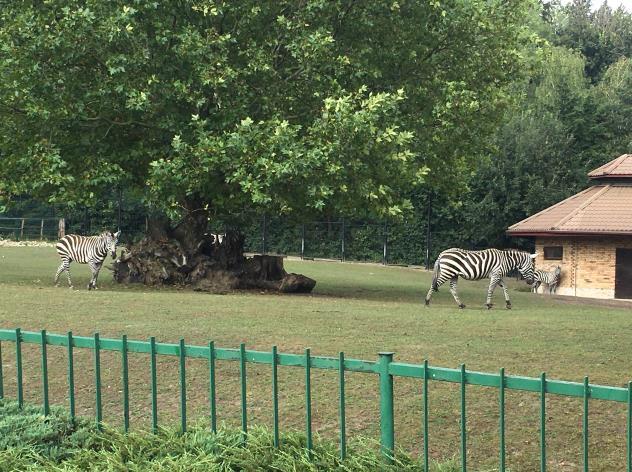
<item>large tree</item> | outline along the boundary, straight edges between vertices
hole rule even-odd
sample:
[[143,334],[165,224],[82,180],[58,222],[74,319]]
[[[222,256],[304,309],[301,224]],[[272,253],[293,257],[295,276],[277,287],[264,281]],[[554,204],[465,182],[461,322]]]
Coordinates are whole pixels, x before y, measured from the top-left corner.
[[147,204],[181,222],[176,228],[163,228],[159,235],[177,240],[178,250],[191,257],[198,251],[208,218],[229,218],[250,209],[301,216],[320,212],[398,216],[411,207],[406,194],[426,181],[456,189],[472,163],[485,147],[508,97],[504,88],[522,69],[521,44],[529,40],[523,21],[532,2],[528,0],[416,1],[214,1],[210,0],[148,1],[51,0],[42,2],[6,2],[0,12],[0,205],[21,193],[67,205],[88,205],[106,189],[117,186],[143,189]]

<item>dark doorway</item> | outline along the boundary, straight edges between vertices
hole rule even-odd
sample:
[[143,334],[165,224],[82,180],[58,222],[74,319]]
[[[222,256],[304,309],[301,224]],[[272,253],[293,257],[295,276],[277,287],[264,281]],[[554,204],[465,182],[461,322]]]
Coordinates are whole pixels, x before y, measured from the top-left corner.
[[632,299],[632,249],[628,249],[616,248],[616,263],[615,286],[615,298]]

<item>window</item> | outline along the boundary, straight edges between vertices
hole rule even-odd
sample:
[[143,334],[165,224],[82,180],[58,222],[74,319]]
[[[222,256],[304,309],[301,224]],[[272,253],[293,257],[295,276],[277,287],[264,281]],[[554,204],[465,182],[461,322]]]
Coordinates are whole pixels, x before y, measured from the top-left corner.
[[549,247],[544,247],[544,259],[547,260],[562,260],[563,258],[563,246],[547,246]]

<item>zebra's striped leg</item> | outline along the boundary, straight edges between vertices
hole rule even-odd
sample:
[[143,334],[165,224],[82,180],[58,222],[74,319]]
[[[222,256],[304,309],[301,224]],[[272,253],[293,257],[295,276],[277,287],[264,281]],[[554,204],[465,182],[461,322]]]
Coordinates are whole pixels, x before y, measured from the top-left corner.
[[56,273],[54,283],[55,281],[55,286],[58,286],[58,280],[62,272],[66,271],[67,278],[68,280],[68,284],[70,288],[73,288],[70,276],[70,263],[67,261],[62,261],[62,262]]
[[498,284],[503,290],[504,295],[507,309],[511,309],[511,304],[508,291],[503,279],[500,279],[498,283]]
[[62,262],[57,271],[56,272],[54,279],[54,285],[57,286],[58,286],[58,282],[60,275],[65,269],[65,262]]
[[430,302],[433,292],[438,291],[438,289],[446,280],[441,277],[438,277],[435,285],[434,281],[425,298],[425,304],[427,307],[430,303]]
[[94,276],[93,288],[96,290],[98,290],[97,284],[97,280],[100,272],[100,265],[95,275]]
[[430,303],[431,298],[434,291],[432,287],[431,287],[427,293],[426,297],[425,298],[425,304],[427,307]]
[[454,299],[457,304],[461,309],[465,308],[465,306],[458,297],[457,288],[458,277],[457,276],[450,278],[450,291],[453,296]]
[[491,309],[493,305],[492,302],[492,296],[495,289],[498,284],[500,279],[498,275],[496,274],[492,274],[490,278],[490,284],[488,290],[487,298],[486,301],[486,305],[488,309]]
[[91,290],[92,288],[97,289],[96,283],[98,276],[100,268],[100,264],[97,262],[89,262],[89,265],[92,275],[91,279],[88,285],[88,290]]
[[66,269],[66,273],[69,287],[71,290],[73,287],[71,280],[70,271],[70,266],[68,265]]

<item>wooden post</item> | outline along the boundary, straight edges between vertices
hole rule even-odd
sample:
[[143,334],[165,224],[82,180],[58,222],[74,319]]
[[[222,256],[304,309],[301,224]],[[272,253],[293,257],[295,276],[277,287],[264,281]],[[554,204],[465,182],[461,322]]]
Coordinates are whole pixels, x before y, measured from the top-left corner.
[[41,219],[40,232],[40,240],[43,240],[44,222],[44,219]]
[[117,228],[120,232],[121,225],[121,221],[122,215],[121,216],[122,208],[122,190],[120,186],[119,185],[118,192],[118,211]]
[[431,226],[430,224],[431,216],[432,197],[429,193],[427,204],[427,218],[426,249],[425,266],[426,270],[430,270],[430,256],[431,234]]
[[20,240],[22,240],[24,235],[24,232],[25,220],[23,217],[21,220],[20,236]]
[[387,254],[388,246],[388,226],[387,222],[384,223],[383,246],[383,265],[387,265],[388,261],[387,256],[388,258],[388,252]]
[[301,259],[304,260],[305,252],[305,224],[302,224],[301,244]]
[[342,218],[341,227],[341,261],[344,262],[346,257],[345,250],[345,220],[346,219]]
[[265,214],[263,215],[262,224],[262,254],[266,254],[267,252],[267,215]]
[[58,239],[60,239],[64,237],[65,235],[65,218],[61,218],[59,219],[58,228]]

